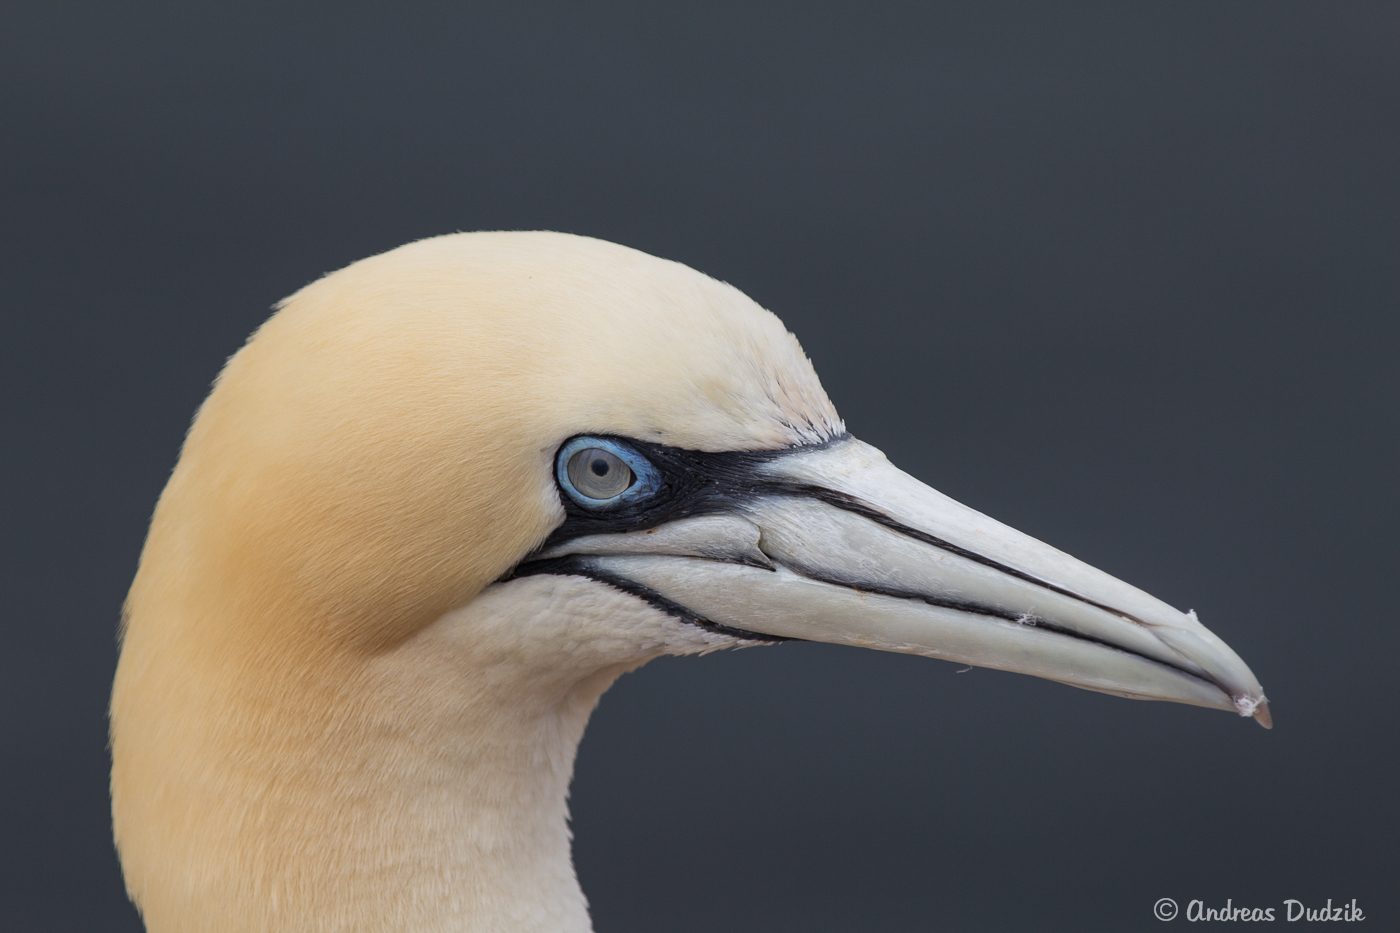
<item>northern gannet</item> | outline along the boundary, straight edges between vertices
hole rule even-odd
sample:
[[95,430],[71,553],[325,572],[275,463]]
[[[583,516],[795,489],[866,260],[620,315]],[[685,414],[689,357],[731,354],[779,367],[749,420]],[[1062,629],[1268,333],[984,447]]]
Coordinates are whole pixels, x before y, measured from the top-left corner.
[[111,706],[113,828],[129,892],[151,933],[589,931],[591,921],[571,863],[566,800],[577,744],[597,700],[619,675],[658,656],[793,639],[836,642],[1018,671],[1101,692],[1232,710],[1270,724],[1264,693],[1245,663],[1193,617],[938,493],[892,466],[879,451],[849,436],[794,336],[743,293],[682,265],[594,239],[553,233],[472,233],[423,240],[351,265],[296,292],[230,360],[200,410],[156,509],[128,602]]

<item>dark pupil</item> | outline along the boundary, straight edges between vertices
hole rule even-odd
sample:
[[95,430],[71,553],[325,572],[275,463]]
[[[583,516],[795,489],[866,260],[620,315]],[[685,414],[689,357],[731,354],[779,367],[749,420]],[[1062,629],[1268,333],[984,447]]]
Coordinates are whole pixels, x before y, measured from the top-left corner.
[[596,476],[603,477],[609,472],[609,465],[603,458],[597,458],[592,461],[590,467],[592,471]]

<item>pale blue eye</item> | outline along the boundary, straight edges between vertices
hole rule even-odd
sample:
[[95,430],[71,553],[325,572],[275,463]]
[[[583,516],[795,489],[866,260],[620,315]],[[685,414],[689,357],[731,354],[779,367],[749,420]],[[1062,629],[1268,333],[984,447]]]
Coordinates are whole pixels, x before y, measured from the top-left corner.
[[575,438],[564,445],[557,456],[556,473],[559,484],[574,502],[591,509],[607,509],[650,496],[659,487],[660,475],[649,461],[629,445],[608,438],[584,437]]
[[634,481],[634,475],[628,466],[618,457],[606,450],[599,448],[585,448],[572,455],[567,465],[567,475],[576,490],[591,499],[598,500],[611,499],[623,493]]

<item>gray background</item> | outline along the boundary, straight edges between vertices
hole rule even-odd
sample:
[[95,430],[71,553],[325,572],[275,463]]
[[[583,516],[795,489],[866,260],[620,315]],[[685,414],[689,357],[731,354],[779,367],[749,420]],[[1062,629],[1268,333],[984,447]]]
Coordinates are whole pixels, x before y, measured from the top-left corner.
[[654,663],[607,694],[581,749],[573,797],[577,864],[600,930],[1153,930],[1156,898],[1265,906],[1356,897],[1376,929],[1397,923],[1396,688],[1396,365],[1400,271],[1400,5],[1210,3],[1029,6],[695,5],[379,10],[34,4],[0,6],[0,304],[4,491],[0,924],[15,930],[137,930],[108,837],[104,706],[115,658],[113,631],[151,509],[209,380],[278,299],[326,271],[412,239],[460,229],[547,228],[600,236],[684,262],[745,289],[799,334],[852,431],[937,488],[1200,615],[1251,664],[1274,701],[1275,731],[1215,711],[1117,700],[1022,677],[852,649],[800,644]]

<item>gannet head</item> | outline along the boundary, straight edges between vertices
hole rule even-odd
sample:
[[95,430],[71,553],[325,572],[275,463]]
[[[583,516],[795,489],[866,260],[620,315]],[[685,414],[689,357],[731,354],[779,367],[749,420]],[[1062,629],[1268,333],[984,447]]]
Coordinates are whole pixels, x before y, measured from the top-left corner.
[[[205,929],[448,929],[514,884],[536,902],[505,910],[518,928],[587,927],[582,897],[571,899],[562,799],[579,734],[596,698],[619,673],[657,655],[787,639],[841,642],[1032,674],[1091,690],[1237,711],[1269,725],[1265,696],[1244,662],[1193,617],[933,491],[848,434],[793,335],[745,295],[684,266],[596,240],[552,233],[490,233],[430,238],[352,265],[295,293],[230,361],[198,415],[156,514],[132,591],[112,707],[114,821],[129,887],[154,931],[199,919]],[[538,892],[558,883],[558,904]]]

